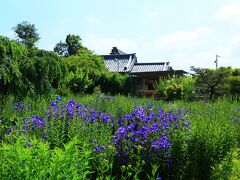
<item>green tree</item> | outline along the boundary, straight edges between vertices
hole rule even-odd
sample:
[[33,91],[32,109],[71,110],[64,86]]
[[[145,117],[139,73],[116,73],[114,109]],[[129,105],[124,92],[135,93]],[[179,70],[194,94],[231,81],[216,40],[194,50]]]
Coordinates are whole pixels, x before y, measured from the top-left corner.
[[82,45],[80,36],[76,35],[74,35],[68,34],[66,38],[65,42],[60,41],[60,42],[56,44],[54,48],[54,52],[55,52],[60,56],[67,56],[76,55],[79,50],[84,49],[86,50],[88,48],[83,47],[83,45]]
[[38,32],[37,34],[37,29],[36,29],[34,24],[30,24],[29,22],[25,21],[21,22],[23,23],[17,24],[17,26],[13,28],[14,31],[17,35],[19,41],[24,44],[30,49],[33,47],[34,47],[35,43],[40,39]]
[[24,65],[21,70],[23,72],[25,85],[27,86],[25,91],[33,90],[35,93],[40,94],[46,94],[51,92],[53,88],[56,89],[60,86],[63,81],[63,80],[67,74],[67,69],[66,65],[62,59],[56,56],[56,54],[52,52],[41,50],[36,49],[32,49],[29,54],[27,59],[25,60]]
[[80,50],[83,46],[82,45],[80,36],[76,35],[73,35],[69,34],[68,36],[67,34],[66,41],[67,47],[69,55],[73,55],[77,53],[79,49]]
[[205,94],[203,95],[208,95],[210,99],[214,99],[213,98],[227,93],[227,91],[225,87],[226,79],[229,76],[230,72],[231,69],[222,67],[216,70],[210,69],[199,68],[191,67],[191,69],[194,73],[193,76],[196,77],[196,81],[195,84],[200,93]]
[[69,55],[68,51],[68,47],[66,43],[61,41],[60,42],[56,44],[54,48],[54,52],[58,54],[56,55],[63,56],[68,56]]
[[239,97],[240,95],[240,69],[234,69],[230,71],[232,72],[231,73],[230,75],[227,79],[227,82],[226,82],[228,90],[229,90],[229,93],[230,95]]
[[77,73],[76,72],[79,67],[83,73],[88,74],[88,77],[90,81],[91,79],[91,84],[89,84],[87,90],[85,90],[89,93],[91,93],[93,92],[95,87],[99,85],[101,76],[107,71],[104,64],[103,59],[101,56],[95,54],[91,51],[86,49],[83,49],[75,55],[69,56],[65,58],[65,61],[67,65],[69,72]]
[[240,94],[240,76],[230,76],[228,79],[229,86],[230,88],[229,93],[234,96],[239,96]]
[[6,96],[12,93],[19,96],[24,85],[22,79],[22,73],[20,70],[21,62],[23,62],[26,57],[28,52],[25,46],[22,45],[13,40],[10,40],[10,39],[6,37],[0,36],[0,94],[4,96]]

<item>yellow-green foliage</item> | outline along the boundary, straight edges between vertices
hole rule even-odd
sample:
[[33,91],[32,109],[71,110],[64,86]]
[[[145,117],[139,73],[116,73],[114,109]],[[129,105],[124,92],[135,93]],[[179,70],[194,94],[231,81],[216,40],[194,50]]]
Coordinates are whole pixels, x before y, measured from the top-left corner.
[[158,93],[161,98],[165,98],[168,100],[184,99],[188,99],[188,100],[192,99],[195,95],[193,92],[193,91],[195,88],[194,84],[195,80],[193,78],[189,77],[180,77],[182,78],[178,78],[164,79],[160,80],[160,82],[159,83],[155,85],[155,89],[156,89]]
[[235,149],[228,153],[228,154],[221,162],[214,167],[213,168],[213,174],[212,179],[227,179],[236,180],[240,179],[240,149]]
[[76,138],[72,139],[69,143],[65,144],[63,149],[58,148],[50,149],[47,142],[40,141],[36,139],[32,139],[28,141],[20,137],[15,144],[1,144],[0,149],[0,158],[1,156],[0,165],[0,179],[30,179],[82,179],[86,179],[90,173],[90,168],[91,152],[88,148],[86,144],[79,142]]

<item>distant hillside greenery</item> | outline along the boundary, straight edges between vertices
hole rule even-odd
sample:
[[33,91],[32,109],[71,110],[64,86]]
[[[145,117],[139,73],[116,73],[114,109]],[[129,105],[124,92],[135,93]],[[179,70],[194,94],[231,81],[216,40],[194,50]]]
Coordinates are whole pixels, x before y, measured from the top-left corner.
[[95,91],[101,91],[105,93],[116,94],[127,94],[129,88],[121,88],[126,86],[129,77],[116,73],[110,73],[105,67],[103,59],[101,56],[95,54],[82,45],[81,40],[79,36],[69,34],[66,38],[66,43],[61,42],[56,44],[54,51],[41,50],[35,46],[36,41],[40,39],[34,25],[32,25],[27,22],[22,23],[17,25],[14,29],[18,36],[18,40],[12,40],[4,36],[0,36],[0,95],[2,100],[9,95],[21,98],[28,96],[43,95],[48,95],[53,92],[62,95],[81,93],[92,93]]

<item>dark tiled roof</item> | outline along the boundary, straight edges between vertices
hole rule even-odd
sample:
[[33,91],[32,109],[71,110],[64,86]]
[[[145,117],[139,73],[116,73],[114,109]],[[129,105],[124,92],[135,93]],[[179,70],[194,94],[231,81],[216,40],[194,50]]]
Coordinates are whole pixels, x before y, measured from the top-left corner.
[[136,73],[149,72],[153,72],[166,71],[171,70],[171,66],[169,66],[169,62],[162,62],[158,63],[138,63],[134,64],[133,69],[132,67],[131,73]]
[[103,55],[105,65],[108,70],[112,72],[130,72],[135,62],[136,64],[136,58],[135,54],[116,54],[112,55]]
[[176,73],[178,72],[183,74],[187,72],[180,70],[173,70],[171,66],[169,66],[169,62],[148,63],[137,63],[137,58],[135,53],[133,54],[127,54],[120,50],[116,47],[113,47],[111,52],[110,55],[102,55],[103,59],[104,57],[104,62],[107,69],[112,72],[117,72],[134,74],[138,74],[143,73],[143,74],[160,73],[172,73],[170,72]]

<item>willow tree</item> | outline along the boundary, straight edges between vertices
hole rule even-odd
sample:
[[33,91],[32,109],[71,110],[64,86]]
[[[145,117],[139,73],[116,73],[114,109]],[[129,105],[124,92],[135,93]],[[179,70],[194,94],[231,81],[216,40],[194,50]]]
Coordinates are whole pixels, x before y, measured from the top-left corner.
[[22,72],[23,72],[26,82],[31,90],[38,94],[46,94],[50,93],[53,89],[57,89],[58,88],[65,77],[67,73],[67,67],[65,63],[61,58],[57,57],[55,53],[43,50],[33,49],[29,54],[27,60],[26,58],[25,66],[23,66]]
[[22,80],[22,74],[20,70],[21,63],[25,58],[28,52],[25,46],[20,45],[20,44],[15,41],[14,41],[2,36],[0,36],[0,94],[3,95],[7,95],[11,93],[16,94],[21,94],[21,89],[23,88],[24,84]]

